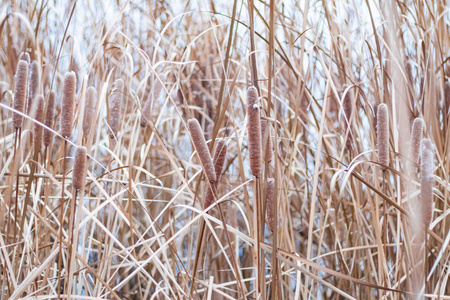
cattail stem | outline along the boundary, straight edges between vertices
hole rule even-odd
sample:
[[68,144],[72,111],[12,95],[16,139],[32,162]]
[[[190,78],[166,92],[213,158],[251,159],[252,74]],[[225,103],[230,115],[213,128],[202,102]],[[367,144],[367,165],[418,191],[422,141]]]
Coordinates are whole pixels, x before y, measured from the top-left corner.
[[[63,167],[62,188],[62,192],[60,202],[60,212],[59,221],[60,225],[59,234],[59,244],[58,265],[58,281],[57,279],[58,284],[57,287],[60,288],[61,286],[62,261],[63,239],[63,232],[64,210],[65,198],[64,194],[65,180],[66,158],[67,146],[67,141],[65,138],[64,143],[64,149],[63,154],[64,152],[63,163]],[[58,293],[58,299],[60,299],[60,293]],[[65,290],[65,287],[63,287],[63,290]]]

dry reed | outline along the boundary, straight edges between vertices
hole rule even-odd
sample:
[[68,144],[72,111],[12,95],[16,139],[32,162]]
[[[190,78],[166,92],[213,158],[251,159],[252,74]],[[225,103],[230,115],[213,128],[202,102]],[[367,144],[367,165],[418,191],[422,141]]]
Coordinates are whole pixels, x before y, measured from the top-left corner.
[[[41,125],[36,123],[34,123],[33,134],[34,153],[39,153],[41,149],[42,143],[42,137],[43,129]],[[35,120],[41,123],[43,123],[44,119],[44,108],[45,104],[43,95],[37,95],[35,99],[36,104],[35,107],[36,107],[35,112]]]

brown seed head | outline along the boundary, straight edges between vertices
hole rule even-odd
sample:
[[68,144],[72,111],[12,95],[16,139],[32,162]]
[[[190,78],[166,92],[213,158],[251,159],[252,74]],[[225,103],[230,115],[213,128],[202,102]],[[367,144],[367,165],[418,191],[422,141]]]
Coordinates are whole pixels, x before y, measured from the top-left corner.
[[124,83],[123,79],[119,78],[114,82],[113,87],[110,103],[109,127],[109,135],[111,139],[114,139],[117,135],[120,125],[120,120],[121,106],[123,101],[123,97]]
[[226,143],[224,139],[220,139],[217,143],[216,148],[214,155],[213,162],[217,179],[217,184],[220,180],[220,179],[225,161],[227,151],[227,147]]
[[29,90],[28,95],[27,110],[27,114],[32,114],[32,111],[35,109],[34,104],[34,99],[36,96],[38,92],[39,84],[40,80],[39,75],[39,66],[37,61],[33,61],[31,65],[31,67],[29,71]]
[[258,96],[257,89],[252,86],[248,88],[247,94],[247,98],[248,104],[247,103],[248,124],[248,131],[250,166],[253,176],[259,177],[261,172],[262,166],[262,156],[261,131],[260,108],[258,101]]
[[268,178],[267,182],[267,186],[266,211],[266,222],[268,226],[269,229],[273,232],[274,228],[275,230],[275,217],[274,212],[275,214],[275,209],[274,204],[275,206],[274,200],[275,200],[274,196],[275,182],[273,178]]
[[142,109],[141,122],[141,127],[146,127],[151,119],[151,112],[153,108],[153,104],[160,94],[163,86],[161,82],[166,80],[164,75],[159,75],[161,80],[160,82],[156,77],[153,82],[151,74],[148,79],[147,84],[146,90],[144,94],[143,100],[145,101]]
[[450,106],[450,82],[448,81],[447,80],[444,84],[444,108],[445,106],[444,114],[444,118],[447,118],[449,112]]
[[[353,146],[353,138],[352,131],[351,118],[353,107],[353,103],[352,90],[348,90],[343,100],[343,109],[345,117],[344,127],[346,132],[348,131],[348,134],[346,142],[346,146],[347,150],[352,150]],[[348,85],[344,85],[345,89],[349,86]]]
[[214,165],[208,148],[200,125],[197,119],[193,118],[188,120],[188,129],[191,135],[192,140],[195,148],[200,159],[205,174],[210,182],[215,182],[217,178],[216,175]]
[[[43,130],[42,126],[36,123],[34,123],[33,130],[33,136],[34,152],[36,153],[40,152],[42,144],[42,136]],[[37,95],[36,100],[35,120],[41,123],[43,123],[44,119],[44,99],[43,95]]]
[[377,115],[377,141],[378,157],[378,161],[381,165],[381,170],[384,172],[389,164],[389,121],[388,108],[386,104],[383,103],[378,106]]
[[421,184],[420,199],[422,214],[422,219],[425,225],[428,227],[432,219],[433,194],[434,178],[433,174],[434,166],[434,148],[432,142],[428,139],[423,139],[421,145]]
[[76,77],[74,72],[67,72],[65,75],[63,85],[63,93],[61,103],[61,121],[60,125],[61,129],[61,134],[65,139],[71,136],[72,130],[74,114],[74,107],[76,88]]
[[263,152],[263,156],[268,163],[272,162],[273,154],[273,145],[272,140],[270,134],[270,125],[267,119],[261,119],[261,134],[263,147],[262,148]]
[[[13,100],[13,105],[14,109],[20,112],[24,112],[26,96],[27,86],[28,67],[28,63],[21,59],[18,63],[16,72],[15,77],[15,86]],[[13,124],[15,128],[21,128],[22,126],[23,117],[21,115],[14,113],[13,116]]]
[[85,183],[86,175],[87,150],[86,147],[82,146],[77,148],[75,154],[75,158],[73,170],[73,186],[75,190],[79,190],[83,188]]
[[[48,127],[52,129],[53,129],[54,120],[54,116],[55,96],[55,92],[51,91],[48,98],[47,110],[46,112],[44,124]],[[44,129],[44,134],[43,141],[45,146],[48,147],[50,144],[53,136],[52,132],[46,129]]]
[[86,98],[84,114],[83,121],[83,133],[86,139],[89,135],[90,131],[94,117],[95,109],[95,104],[97,100],[97,92],[95,88],[91,86],[87,89],[86,96]]

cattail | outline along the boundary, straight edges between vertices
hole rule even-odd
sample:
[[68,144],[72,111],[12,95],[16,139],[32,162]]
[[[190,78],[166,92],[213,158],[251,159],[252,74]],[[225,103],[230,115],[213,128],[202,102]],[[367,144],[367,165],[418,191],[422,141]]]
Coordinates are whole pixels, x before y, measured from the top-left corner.
[[377,140],[378,158],[378,162],[380,163],[382,172],[383,170],[384,172],[389,164],[389,121],[388,108],[386,104],[383,103],[378,106],[377,115]]
[[405,65],[407,80],[408,80],[408,84],[413,85],[414,81],[413,74],[412,75],[413,66],[411,61],[406,61]]
[[[352,133],[351,118],[353,107],[351,90],[348,90],[343,100],[343,108],[344,114],[346,118],[345,123],[346,133],[348,130],[348,134],[346,142],[346,146],[347,150],[351,150],[353,145],[353,138]],[[345,89],[349,86],[345,85]]]
[[443,116],[445,118],[447,117],[449,112],[450,106],[450,82],[448,81],[447,80],[444,84],[444,106],[445,108]]
[[109,133],[110,138],[113,139],[116,137],[119,129],[120,121],[120,116],[121,106],[123,101],[123,97],[124,83],[123,79],[119,78],[114,82],[113,87],[110,104],[109,127],[110,128]]
[[85,106],[83,121],[83,133],[86,139],[89,135],[90,131],[92,122],[93,122],[94,116],[95,111],[94,113],[95,104],[97,100],[97,92],[95,88],[91,86],[87,90]]
[[[27,87],[28,63],[21,59],[18,63],[16,72],[15,77],[15,86],[13,100],[13,105],[14,109],[22,113],[24,112],[24,108],[25,104]],[[13,124],[15,128],[21,128],[22,126],[23,117],[15,112],[13,115]]]
[[[48,98],[47,110],[46,112],[44,124],[48,127],[52,129],[53,129],[54,120],[54,116],[55,96],[55,92],[51,91]],[[43,142],[46,147],[50,145],[53,135],[53,134],[50,130],[44,129],[44,133]]]
[[266,222],[268,226],[269,229],[273,232],[275,224],[275,218],[274,214],[275,210],[274,204],[275,206],[274,200],[275,200],[274,196],[275,182],[273,178],[268,178],[267,183],[267,189],[266,194],[267,192],[266,205]]
[[217,180],[215,184],[208,185],[206,191],[204,206],[204,209],[208,208],[214,202],[214,198],[216,194],[216,187],[219,182],[221,177],[222,171],[225,161],[227,151],[227,147],[226,143],[224,139],[220,139],[216,145],[216,149],[214,155],[213,161],[216,177]]
[[26,61],[29,65],[30,61],[30,56],[28,52],[22,52],[19,57],[19,61],[21,60]]
[[420,153],[421,159],[421,184],[420,199],[423,223],[427,226],[429,225],[432,219],[433,193],[434,178],[433,174],[434,164],[434,149],[432,143],[429,139],[423,139],[421,145]]
[[75,158],[73,170],[73,186],[75,190],[79,190],[83,188],[85,183],[86,175],[86,167],[87,155],[87,151],[86,147],[82,146],[81,147],[77,147],[75,154]]
[[[40,124],[34,123],[33,130],[33,134],[34,152],[36,153],[40,152],[42,144],[42,132],[43,128]],[[44,119],[44,99],[43,95],[39,95],[36,97],[36,101],[35,120],[41,123],[43,123]]]
[[[156,100],[161,92],[162,88],[163,87],[161,82],[157,79],[154,81],[150,78],[153,76],[150,75],[147,82],[147,86],[144,95],[143,100],[145,100],[142,110],[141,123],[140,122],[141,127],[145,127],[148,125],[151,118],[151,113],[153,106],[154,101]],[[160,75],[160,77],[161,81],[165,81],[165,77],[164,75]],[[153,88],[152,90],[152,86],[153,84]]]
[[210,182],[215,182],[217,178],[214,165],[208,148],[200,125],[197,119],[193,118],[188,120],[188,129],[191,135],[192,140],[195,148],[199,157],[204,171],[207,177]]
[[60,125],[61,129],[61,135],[66,138],[70,137],[72,130],[74,114],[74,107],[76,88],[76,77],[74,72],[66,72],[64,79],[63,88],[63,93],[61,103],[61,121]]
[[30,68],[29,73],[29,86],[28,93],[27,110],[27,114],[32,114],[32,110],[34,110],[34,99],[36,96],[38,92],[40,78],[39,77],[39,66],[37,62],[38,61],[33,61]]
[[[270,134],[270,127],[269,123],[267,119],[261,119],[261,134],[263,145],[263,149],[262,147],[263,152],[263,156],[268,163],[272,162],[273,154],[273,147],[272,140]],[[267,133],[267,138],[266,135],[266,131]]]
[[409,159],[413,162],[417,164],[419,161],[420,147],[422,139],[424,122],[422,118],[415,118],[412,126],[410,140],[410,146]]
[[261,132],[260,109],[258,102],[258,96],[257,89],[252,86],[248,88],[247,94],[248,126],[248,132],[250,164],[251,171],[254,176],[259,177],[261,172],[262,157]]
[[299,115],[303,123],[307,124],[308,120],[308,109],[309,103],[308,96],[306,92],[307,91],[303,91],[300,97],[300,110]]

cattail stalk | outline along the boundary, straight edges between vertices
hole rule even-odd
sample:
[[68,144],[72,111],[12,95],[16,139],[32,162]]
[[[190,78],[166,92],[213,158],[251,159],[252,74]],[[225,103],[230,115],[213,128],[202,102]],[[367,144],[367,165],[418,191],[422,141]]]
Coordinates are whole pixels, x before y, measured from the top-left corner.
[[113,87],[110,104],[109,127],[109,135],[112,140],[116,137],[119,130],[120,120],[121,106],[123,101],[123,97],[124,83],[123,79],[119,78],[114,82]]
[[[42,143],[42,137],[43,129],[41,125],[36,123],[34,123],[33,130],[33,135],[34,151],[35,153],[39,153],[41,149]],[[44,99],[43,95],[38,95],[36,98],[35,120],[41,123],[43,123],[44,119]]]
[[[17,66],[17,70],[15,76],[15,86],[13,100],[13,108],[18,111],[22,113],[24,112],[26,96],[27,88],[28,64],[25,60],[20,60]],[[13,115],[13,124],[15,128],[22,128],[23,117],[15,112]]]
[[433,145],[430,139],[423,139],[421,145],[420,151],[421,161],[421,184],[420,199],[423,223],[428,227],[432,219],[433,193],[434,178],[433,174],[434,166],[434,150]]
[[207,146],[205,138],[200,125],[197,119],[193,118],[188,121],[188,129],[191,135],[192,140],[195,148],[200,159],[205,174],[210,182],[215,182],[217,179],[213,162]]
[[388,108],[386,104],[383,103],[378,106],[377,115],[377,140],[378,158],[378,162],[380,163],[382,172],[386,170],[389,163],[389,121]]
[[91,86],[92,87],[88,87],[87,91],[85,107],[83,121],[83,134],[86,139],[90,135],[90,131],[94,117],[95,104],[97,100],[97,92],[95,88]]
[[258,101],[258,94],[256,88],[252,86],[248,88],[247,94],[247,98],[248,104],[247,103],[248,123],[248,131],[250,166],[253,176],[259,177],[261,173],[262,165],[262,155],[261,132],[260,107]]
[[76,88],[76,77],[74,72],[67,72],[64,77],[63,90],[63,94],[61,102],[62,103],[61,110],[61,134],[65,139],[71,136],[72,130],[74,114],[74,107]]
[[274,196],[275,182],[273,178],[268,178],[267,182],[266,209],[266,222],[268,226],[269,229],[273,232],[275,228],[275,218],[274,211],[275,213],[274,200]]
[[[53,129],[54,119],[55,96],[55,91],[51,91],[48,98],[47,109],[45,116],[44,124],[48,127],[52,129]],[[53,134],[50,130],[44,129],[44,133],[43,142],[45,147],[47,147],[50,145],[53,135]]]

